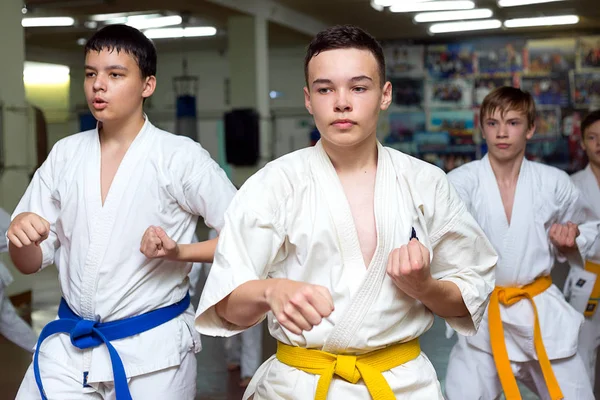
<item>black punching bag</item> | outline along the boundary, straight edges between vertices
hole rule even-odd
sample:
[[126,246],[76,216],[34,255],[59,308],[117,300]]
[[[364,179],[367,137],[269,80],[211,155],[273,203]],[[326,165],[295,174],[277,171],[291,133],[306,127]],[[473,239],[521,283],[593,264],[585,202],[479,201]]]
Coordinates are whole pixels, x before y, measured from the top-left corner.
[[225,143],[227,163],[236,166],[253,166],[258,163],[260,154],[259,147],[259,114],[253,109],[235,109],[225,114]]

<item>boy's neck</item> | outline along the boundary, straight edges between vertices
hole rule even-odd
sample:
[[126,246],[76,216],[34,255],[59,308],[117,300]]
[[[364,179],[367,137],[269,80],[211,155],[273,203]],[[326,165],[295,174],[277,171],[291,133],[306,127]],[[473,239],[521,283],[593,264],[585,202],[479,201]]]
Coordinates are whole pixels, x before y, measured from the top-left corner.
[[489,156],[489,160],[493,171],[495,176],[498,183],[507,184],[512,184],[517,182],[522,164],[525,157],[524,158],[524,153],[510,160],[501,161],[497,159],[492,156]]
[[111,143],[121,145],[130,145],[141,130],[145,122],[145,117],[141,114],[122,120],[105,122],[101,122],[99,129],[100,140],[102,144]]
[[373,136],[354,146],[348,147],[339,147],[322,140],[322,144],[325,151],[329,157],[337,173],[347,174],[348,173],[363,172],[377,167],[377,160],[378,154],[376,137]]

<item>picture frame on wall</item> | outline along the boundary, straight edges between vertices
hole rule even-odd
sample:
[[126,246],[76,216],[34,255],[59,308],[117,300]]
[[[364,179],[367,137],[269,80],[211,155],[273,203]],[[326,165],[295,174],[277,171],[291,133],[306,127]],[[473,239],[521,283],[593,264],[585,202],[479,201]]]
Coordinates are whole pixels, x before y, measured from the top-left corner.
[[600,36],[588,36],[579,38],[577,53],[577,67],[579,71],[586,71],[593,70],[600,71]]
[[474,73],[474,68],[475,54],[473,44],[469,43],[458,43],[454,44],[432,45],[427,46],[426,53],[426,69],[429,77],[435,79],[446,79],[470,76]]
[[397,107],[406,108],[421,108],[424,102],[424,79],[414,78],[390,78],[389,80],[392,86],[392,104]]
[[467,108],[471,107],[473,99],[473,81],[465,79],[449,79],[447,80],[435,80],[427,81],[425,88],[426,106],[430,108]]
[[492,76],[478,77],[474,79],[473,106],[480,106],[487,95],[493,90],[499,87],[508,86],[515,87],[519,87],[519,79],[517,76],[507,75],[502,76]]
[[521,80],[521,89],[530,93],[534,99],[537,106],[547,106],[557,105],[563,107],[568,107],[570,104],[570,100],[569,77],[567,74],[554,74],[556,75],[544,76],[524,76]]
[[525,72],[529,75],[545,75],[553,73],[566,73],[575,68],[576,38],[561,38],[557,39],[529,40],[527,43],[527,51],[528,57]]
[[562,128],[561,127],[561,108],[558,106],[538,106],[536,112],[535,129],[535,133],[532,141],[552,139],[557,139],[561,137]]
[[510,74],[523,71],[527,57],[526,42],[524,39],[509,38],[499,38],[495,39],[484,39],[480,40],[475,43],[475,73],[482,75]]
[[421,45],[404,45],[384,44],[383,48],[386,65],[386,73],[388,78],[401,77],[411,77],[415,78],[424,77],[424,55],[425,47]]
[[571,71],[570,77],[571,97],[573,106],[577,108],[600,108],[600,72],[579,72]]

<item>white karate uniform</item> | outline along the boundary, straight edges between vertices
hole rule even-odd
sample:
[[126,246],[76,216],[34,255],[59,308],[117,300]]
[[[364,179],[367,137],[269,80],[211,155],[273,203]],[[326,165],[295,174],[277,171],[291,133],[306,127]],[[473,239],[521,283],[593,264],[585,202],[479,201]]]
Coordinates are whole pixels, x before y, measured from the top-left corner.
[[[585,318],[579,337],[579,353],[583,360],[589,375],[592,386],[594,386],[597,354],[600,348],[600,312],[598,309],[592,317]],[[573,182],[579,189],[583,196],[592,207],[598,216],[600,216],[600,187],[596,178],[591,169],[589,164],[585,169],[576,173],[571,176]],[[580,269],[572,268],[570,272],[567,280],[570,284],[566,291],[570,292],[572,300],[574,300],[575,294],[582,287],[576,285],[579,279],[577,276],[581,273]],[[596,263],[600,263],[600,240],[597,240],[588,259]],[[585,283],[591,286],[596,282],[591,280]],[[583,303],[586,304],[588,295],[583,297]]]
[[[9,298],[5,295],[5,288],[13,282],[13,278],[6,266],[0,260],[0,334],[27,351],[32,352],[37,340],[37,337],[32,329],[17,313]],[[10,224],[10,215],[0,207],[0,253],[8,252],[8,243],[6,239],[6,233]]]
[[[507,220],[496,179],[487,155],[481,160],[471,162],[449,173],[449,179],[499,254],[495,284],[506,287],[518,287],[531,283],[538,277],[550,275],[555,257],[560,256],[549,240],[549,230],[552,224],[570,221],[579,224],[580,233],[577,242],[581,254],[574,257],[581,264],[582,256],[588,253],[598,233],[599,222],[593,216],[592,211],[566,173],[555,168],[526,160],[522,163],[516,188],[510,226]],[[594,399],[590,388],[581,359],[576,356],[578,332],[584,318],[566,302],[558,287],[552,285],[549,289],[534,298],[546,352],[552,363],[557,380],[567,400],[581,400]],[[449,400],[495,399],[502,391],[493,360],[486,311],[477,335],[460,339],[451,353],[446,378],[446,393]],[[545,383],[536,378],[537,358],[533,342],[534,314],[530,302],[524,299],[509,307],[500,305],[507,351],[517,378],[527,384],[544,399],[548,396]],[[557,368],[555,360],[562,360],[561,367]]]
[[[422,244],[430,248],[432,277],[453,282],[459,287],[470,315],[460,318],[449,318],[448,322],[462,334],[475,334],[494,283],[493,272],[497,257],[483,233],[449,184],[443,172],[434,166],[378,144],[378,166],[375,185],[374,206],[378,239],[376,251],[368,268],[364,263],[349,205],[338,177],[322,145],[319,141],[316,146],[300,150],[273,161],[246,182],[227,211],[214,262],[198,308],[195,327],[203,334],[229,337],[242,329],[226,322],[217,316],[213,306],[243,283],[255,279],[283,278],[325,286],[331,293],[335,306],[333,313],[310,331],[297,335],[282,327],[271,312],[266,315],[271,335],[285,344],[335,353],[361,354],[417,338],[431,327],[434,316],[424,305],[400,291],[385,272],[390,251],[408,242],[413,228]],[[246,391],[244,400],[254,394],[254,400],[295,399],[313,399],[319,377],[282,364],[273,356],[260,367]],[[442,399],[439,382],[430,362],[422,352],[418,358],[382,373],[398,399]],[[327,397],[331,400],[366,399],[371,398],[361,379],[356,385],[334,377]]]
[[[263,330],[261,324],[259,324],[237,335],[226,338],[224,345],[226,362],[229,364],[236,364],[240,366],[240,377],[245,378],[252,377],[260,365],[262,360],[262,334]],[[190,295],[195,296],[201,277],[206,279],[213,263],[194,263],[189,275],[190,283]],[[209,240],[217,237],[217,231],[212,228],[209,232]],[[194,234],[194,242],[199,241]]]
[[[224,212],[236,192],[224,173],[199,144],[189,139],[160,130],[147,121],[130,146],[119,167],[103,206],[101,201],[100,174],[101,151],[97,128],[62,139],[54,146],[47,159],[35,174],[13,216],[29,210],[51,222],[50,237],[41,244],[44,267],[54,262],[58,268],[61,292],[69,307],[82,318],[104,322],[128,318],[176,303],[185,296],[189,288],[188,275],[191,265],[162,259],[147,259],[140,251],[140,243],[144,232],[150,225],[161,226],[171,238],[180,243],[191,243],[199,215],[208,225],[218,230],[222,228]],[[159,398],[193,399],[195,395],[196,365],[193,353],[201,350],[200,338],[193,328],[194,311],[192,306],[177,318],[141,334],[111,342],[121,357],[128,379],[147,382],[129,387],[133,398],[146,398],[141,393],[155,393]],[[64,399],[71,398],[70,392],[89,393],[92,399],[105,392],[104,398],[114,398],[114,393],[103,389],[113,381],[113,373],[108,351],[104,345],[82,351],[73,346],[68,335],[60,334],[45,339],[40,350],[40,367],[45,388],[50,398]],[[19,399],[40,398],[30,366],[18,395]],[[83,387],[83,372],[89,372],[87,382],[91,387]],[[61,363],[65,368],[53,370],[52,364]],[[183,382],[178,388],[170,387],[175,380]],[[172,378],[174,368],[178,377]]]

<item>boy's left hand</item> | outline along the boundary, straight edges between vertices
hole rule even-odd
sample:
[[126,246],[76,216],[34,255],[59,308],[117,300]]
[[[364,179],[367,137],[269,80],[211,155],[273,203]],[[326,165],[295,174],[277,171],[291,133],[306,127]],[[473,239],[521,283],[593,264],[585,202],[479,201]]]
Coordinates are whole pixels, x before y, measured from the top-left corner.
[[158,258],[164,258],[172,260],[176,260],[179,252],[179,248],[176,242],[168,236],[164,230],[160,227],[150,226],[143,235],[141,243],[140,250],[146,257],[151,259]]
[[569,221],[567,224],[553,224],[550,229],[549,233],[549,237],[553,245],[562,253],[567,253],[570,251],[577,249],[577,245],[576,240],[580,233],[577,225]]
[[388,257],[387,273],[397,287],[408,295],[413,298],[418,299],[425,294],[435,281],[431,276],[430,271],[430,257],[429,250],[416,239],[411,239],[409,243],[393,250]]

